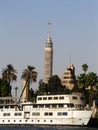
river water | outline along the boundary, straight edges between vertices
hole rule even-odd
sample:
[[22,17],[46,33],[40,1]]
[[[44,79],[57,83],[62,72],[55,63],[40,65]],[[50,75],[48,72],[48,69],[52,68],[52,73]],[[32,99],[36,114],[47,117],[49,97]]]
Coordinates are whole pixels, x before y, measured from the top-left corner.
[[98,130],[98,128],[84,127],[58,127],[48,126],[50,127],[46,126],[48,127],[44,126],[46,127],[42,126],[44,127],[40,126],[21,126],[17,125],[19,126],[0,126],[0,130]]

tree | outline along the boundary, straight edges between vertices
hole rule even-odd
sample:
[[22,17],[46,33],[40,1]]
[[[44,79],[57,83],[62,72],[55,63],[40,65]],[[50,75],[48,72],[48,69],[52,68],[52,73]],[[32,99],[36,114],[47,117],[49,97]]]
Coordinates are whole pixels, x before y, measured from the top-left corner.
[[84,70],[84,74],[86,74],[86,72],[88,69],[88,65],[87,64],[83,64],[82,67],[83,72]]
[[67,88],[61,84],[61,82],[60,78],[56,75],[55,75],[51,77],[48,82],[49,86],[49,90],[47,90],[51,93],[49,94],[60,94],[64,93],[64,89]]
[[[28,66],[27,69],[24,70],[21,77],[22,80],[26,81],[24,88],[22,91],[20,98],[21,98],[22,95],[26,87],[28,90],[30,90],[30,86],[32,82],[36,82],[37,76],[37,72],[35,71],[35,67],[31,66]],[[29,97],[27,97],[27,100],[29,100]],[[20,100],[20,99],[19,98],[19,100]],[[29,92],[29,91],[28,91],[28,92]]]
[[[13,65],[9,64],[10,65],[6,65],[8,66],[2,70],[2,80],[7,81],[11,87],[11,82],[12,82],[17,80],[17,76],[16,75],[17,71],[14,69]],[[11,90],[10,93],[11,95]]]
[[10,93],[11,87],[8,82],[1,79],[0,80],[0,97],[5,97],[10,96]]
[[90,72],[87,74],[83,73],[85,74],[81,74],[77,76],[77,80],[78,88],[81,88],[82,92],[84,92],[84,93],[86,97],[87,103],[89,103],[89,105],[92,105],[92,101],[96,94],[97,90],[98,80],[98,75],[97,77],[96,73],[92,72]]
[[48,94],[49,90],[49,86],[48,83],[44,83],[43,80],[40,80],[39,83],[39,88],[38,86],[39,90],[38,88],[37,94],[41,95],[46,94]]
[[85,89],[86,86],[87,88],[86,79],[86,75],[85,74],[81,74],[77,76],[77,83],[79,88],[81,88]]
[[96,89],[98,82],[98,77],[96,73],[92,72],[91,72],[89,73],[88,73],[86,77],[88,77],[86,79],[86,83],[87,83],[89,90],[88,88],[89,96],[89,104],[92,105],[92,101],[94,97],[97,90],[97,87]]

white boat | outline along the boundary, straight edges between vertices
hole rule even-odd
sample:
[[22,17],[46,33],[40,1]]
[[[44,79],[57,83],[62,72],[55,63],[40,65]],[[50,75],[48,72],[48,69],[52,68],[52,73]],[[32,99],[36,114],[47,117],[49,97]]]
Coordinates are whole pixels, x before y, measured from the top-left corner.
[[11,98],[13,97],[0,98],[0,124],[5,125],[9,125],[7,124],[14,125],[18,124],[22,125],[26,124],[37,125],[59,125],[68,126],[66,125],[76,126],[87,125],[90,119],[92,114],[92,110],[91,109],[87,109],[85,108],[84,97],[80,94],[73,94],[71,95],[45,95],[37,96],[36,101],[35,103],[30,102],[26,102],[18,104]]

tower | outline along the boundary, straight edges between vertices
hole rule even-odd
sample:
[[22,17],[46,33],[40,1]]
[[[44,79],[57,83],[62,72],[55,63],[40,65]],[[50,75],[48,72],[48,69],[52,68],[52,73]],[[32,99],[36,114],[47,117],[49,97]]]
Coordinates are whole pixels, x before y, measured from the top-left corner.
[[48,23],[48,38],[47,38],[44,50],[44,83],[47,83],[49,79],[52,75],[53,67],[53,45],[50,35],[50,25],[52,24]]
[[62,85],[65,85],[68,89],[72,90],[74,88],[76,80],[75,73],[75,68],[73,64],[69,64],[67,67],[67,68],[64,72],[62,76],[61,83],[62,81]]

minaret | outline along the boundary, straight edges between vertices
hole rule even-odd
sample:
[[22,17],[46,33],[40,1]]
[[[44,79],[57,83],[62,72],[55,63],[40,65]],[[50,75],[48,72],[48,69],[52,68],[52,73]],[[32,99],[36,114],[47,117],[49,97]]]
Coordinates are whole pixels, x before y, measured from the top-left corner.
[[52,75],[53,67],[53,45],[50,35],[50,25],[52,24],[48,23],[48,37],[46,41],[45,49],[44,50],[44,83],[47,83],[49,79]]

